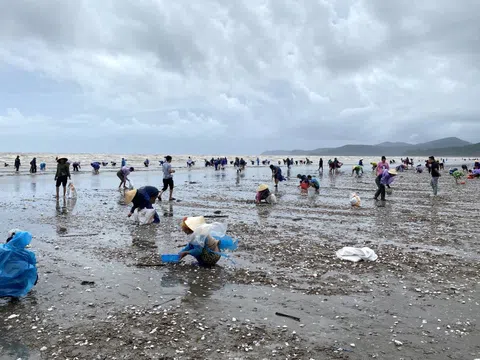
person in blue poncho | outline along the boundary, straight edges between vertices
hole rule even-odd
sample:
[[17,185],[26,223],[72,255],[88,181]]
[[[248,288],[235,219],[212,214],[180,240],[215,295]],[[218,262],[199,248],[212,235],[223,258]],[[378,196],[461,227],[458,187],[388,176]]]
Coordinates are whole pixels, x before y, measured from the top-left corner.
[[[151,186],[145,186],[138,189],[130,190],[125,193],[125,204],[127,205],[133,203],[130,213],[129,212],[128,217],[131,217],[136,209],[140,210],[145,209],[153,209],[153,205],[155,202],[159,194],[159,190],[155,187]],[[159,223],[160,221],[158,214],[155,211],[153,223]]]
[[226,226],[220,223],[206,224],[204,216],[199,216],[195,217],[185,217],[182,222],[181,226],[184,233],[188,234],[190,241],[179,253],[180,259],[182,259],[188,255],[194,256],[200,265],[210,267],[215,265],[220,259],[222,255],[227,256],[220,251],[225,249],[234,250],[238,247],[238,242],[225,234]]
[[38,281],[38,275],[36,265],[36,258],[34,253],[24,248],[31,243],[32,234],[18,230],[10,230],[6,244],[0,245],[0,297],[22,297],[28,294]]
[[91,165],[94,171],[94,174],[99,174],[99,170],[101,165],[99,162],[92,162]]

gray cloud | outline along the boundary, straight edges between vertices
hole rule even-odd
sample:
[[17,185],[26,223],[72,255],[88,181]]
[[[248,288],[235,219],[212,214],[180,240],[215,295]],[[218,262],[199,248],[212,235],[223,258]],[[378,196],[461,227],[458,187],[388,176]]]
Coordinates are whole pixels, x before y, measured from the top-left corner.
[[[474,0],[466,0],[460,5],[447,1],[326,0],[322,1],[281,0],[268,2],[207,0],[200,3],[146,0],[135,3],[120,1],[57,1],[39,2],[20,0],[13,2],[0,13],[0,80],[3,98],[0,102],[0,123],[5,134],[22,134],[41,151],[66,151],[70,149],[50,149],[52,128],[60,136],[70,136],[71,140],[62,145],[80,149],[88,144],[90,151],[104,151],[103,146],[115,137],[107,149],[114,152],[118,143],[129,144],[132,152],[156,151],[159,143],[175,152],[257,152],[274,148],[316,148],[346,143],[373,143],[390,140],[420,141],[449,136],[457,136],[476,142],[480,131],[478,95],[480,75],[479,63],[480,3]],[[1,150],[32,151],[7,140]],[[14,88],[17,95],[24,88],[22,98],[8,92]],[[22,78],[21,84],[12,85],[16,78]]]

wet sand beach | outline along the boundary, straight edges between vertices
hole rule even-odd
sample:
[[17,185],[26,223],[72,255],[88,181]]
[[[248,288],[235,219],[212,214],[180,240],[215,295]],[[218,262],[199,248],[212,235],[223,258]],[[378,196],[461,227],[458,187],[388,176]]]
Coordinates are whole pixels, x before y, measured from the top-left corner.
[[[273,206],[254,205],[255,189],[262,181],[272,185],[270,169],[263,167],[249,167],[239,177],[231,167],[224,171],[203,168],[203,163],[195,170],[180,169],[175,175],[175,202],[164,201],[156,205],[161,221],[159,225],[137,226],[127,217],[129,207],[123,205],[115,173],[106,171],[97,176],[87,172],[72,175],[79,198],[56,202],[53,176],[0,176],[0,228],[5,234],[13,227],[33,233],[32,250],[36,253],[40,280],[28,297],[14,301],[0,298],[0,359],[412,359],[480,359],[479,238],[477,234],[480,180],[466,180],[466,185],[456,185],[447,170],[442,171],[439,196],[432,197],[428,172],[416,175],[412,169],[398,175],[387,203],[374,202],[374,175],[368,169],[362,178],[352,177],[348,166],[339,176],[320,176],[320,195],[300,195],[296,173],[317,175],[316,166],[293,166],[288,181],[280,184],[278,192],[279,203]],[[241,240],[239,248],[233,255],[234,264],[223,258],[214,269],[199,268],[190,259],[178,265],[160,263],[159,254],[177,252],[187,241],[178,226],[184,216],[213,215],[219,211],[229,226],[229,235]],[[351,263],[336,258],[335,251],[345,246],[370,247],[378,254],[378,261]],[[162,176],[160,170],[133,172],[130,177],[136,186],[151,185],[160,187]],[[355,191],[362,199],[362,208],[351,208],[348,195]],[[300,320],[277,316],[276,312],[292,315]]]

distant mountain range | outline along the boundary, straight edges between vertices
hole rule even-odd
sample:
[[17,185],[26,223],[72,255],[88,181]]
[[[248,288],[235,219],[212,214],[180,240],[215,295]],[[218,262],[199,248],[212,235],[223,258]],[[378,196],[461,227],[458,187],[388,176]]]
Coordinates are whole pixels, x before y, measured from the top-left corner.
[[375,145],[346,145],[335,148],[320,148],[312,150],[294,150],[288,151],[282,150],[266,151],[261,155],[275,155],[280,156],[284,155],[301,156],[337,155],[338,156],[415,156],[421,155],[456,156],[480,156],[480,143],[473,144],[455,137],[450,137],[424,143],[416,144],[412,144],[401,142],[385,142]]

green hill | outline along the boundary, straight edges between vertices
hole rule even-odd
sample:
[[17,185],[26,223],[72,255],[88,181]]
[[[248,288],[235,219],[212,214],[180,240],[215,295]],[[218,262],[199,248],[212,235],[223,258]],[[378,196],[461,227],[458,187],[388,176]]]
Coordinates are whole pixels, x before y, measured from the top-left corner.
[[480,143],[475,143],[477,144],[472,144],[464,146],[454,147],[449,147],[429,149],[412,149],[402,154],[405,155],[420,155],[431,156],[429,155],[438,156],[444,156],[467,157],[473,157],[477,158],[480,157]]

